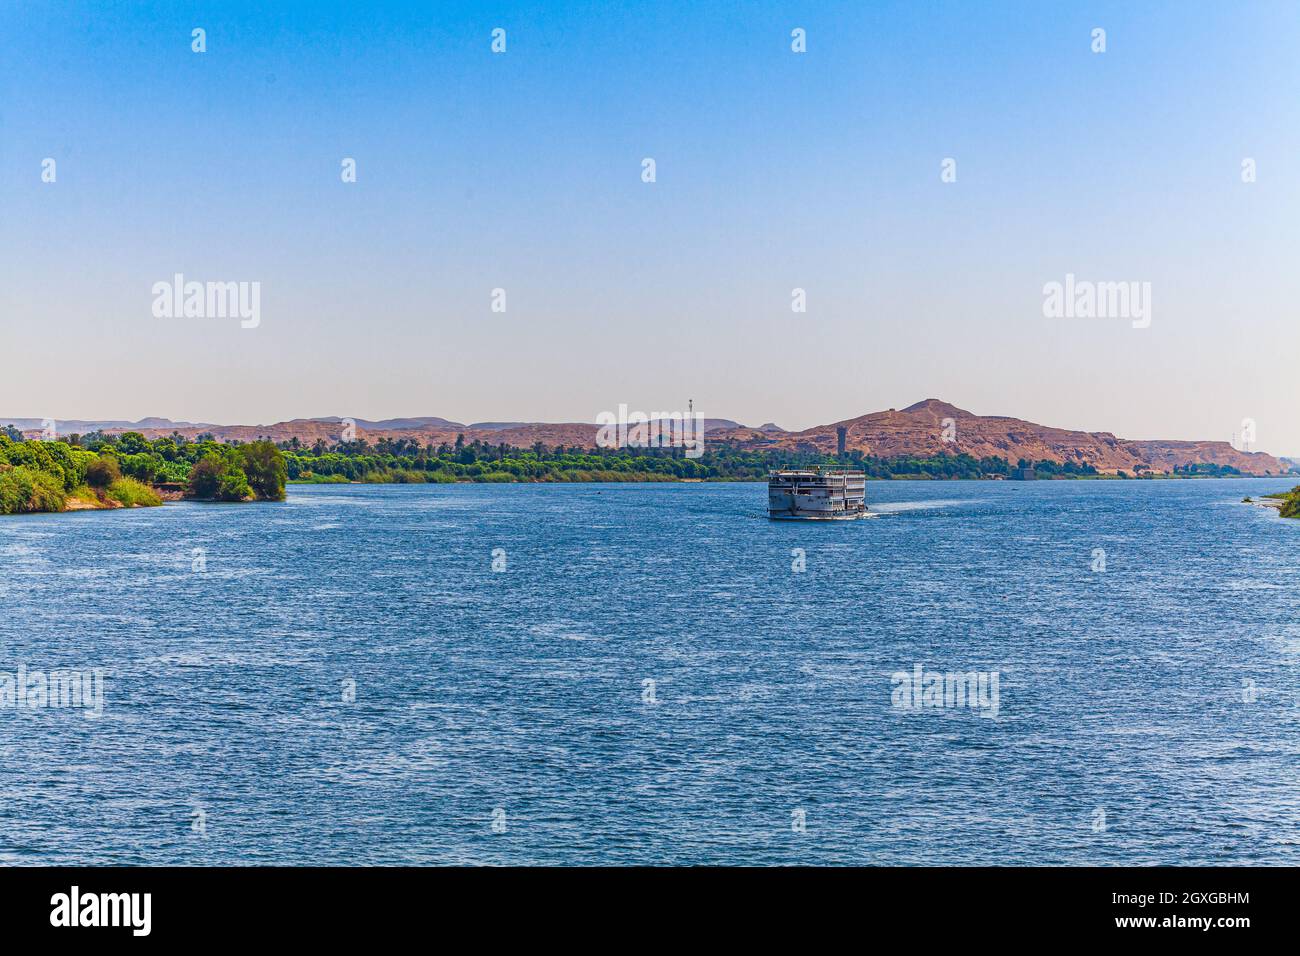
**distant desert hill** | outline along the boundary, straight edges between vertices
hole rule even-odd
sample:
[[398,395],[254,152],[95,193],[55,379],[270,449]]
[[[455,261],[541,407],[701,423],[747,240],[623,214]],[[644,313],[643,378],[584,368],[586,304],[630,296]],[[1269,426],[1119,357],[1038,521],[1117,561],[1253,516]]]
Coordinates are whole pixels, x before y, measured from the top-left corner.
[[[441,428],[465,428],[464,424],[437,417],[419,417],[417,418],[403,418],[379,420],[350,419],[357,427],[375,431],[402,429]],[[327,417],[310,420],[321,422],[342,424],[345,419],[341,417]]]
[[975,458],[1000,457],[1014,463],[1022,458],[1063,463],[1068,460],[1091,464],[1103,473],[1148,471],[1158,473],[1171,473],[1174,466],[1201,463],[1231,466],[1247,474],[1282,474],[1288,469],[1280,459],[1264,453],[1244,453],[1221,441],[1138,441],[1121,439],[1110,433],[1074,431],[1045,426],[1010,417],[980,416],[937,399],[928,399],[903,409],[878,412],[797,432],[775,434],[744,428],[711,436],[716,441],[728,442],[743,448],[812,451],[834,454],[837,449],[837,428],[846,427],[846,448],[883,458],[967,453]]
[[[708,441],[749,450],[781,450],[836,453],[838,427],[846,428],[846,448],[882,458],[966,454],[979,458],[1000,457],[1014,464],[1018,459],[1086,462],[1104,473],[1171,472],[1175,465],[1212,464],[1233,467],[1247,474],[1285,474],[1291,465],[1269,454],[1243,452],[1222,441],[1126,440],[1107,432],[1070,431],[1003,416],[980,416],[937,399],[928,399],[900,410],[891,409],[794,432],[787,431],[770,422],[755,429],[728,419],[704,419]],[[357,436],[373,443],[383,439],[409,439],[425,444],[454,443],[460,434],[466,441],[526,448],[537,444],[594,447],[599,426],[586,423],[486,422],[465,425],[443,418],[427,416],[378,420],[353,419]],[[207,432],[220,440],[297,439],[304,445],[338,442],[346,425],[342,417],[297,419],[268,425],[217,425],[188,423],[156,418],[134,422],[58,421],[58,433],[136,430],[152,438],[177,432],[191,439]],[[41,419],[0,419],[0,426],[11,423],[32,437],[40,436]]]
[[[124,420],[60,420],[55,424],[60,434],[82,434],[96,430],[109,431],[120,431],[133,430],[141,432],[163,430],[168,434],[174,429],[195,428],[209,428],[218,427],[203,423],[177,422],[164,418],[149,417],[135,422]],[[0,418],[0,428],[10,425],[24,432],[32,431],[39,432],[43,430],[46,419],[36,418]]]

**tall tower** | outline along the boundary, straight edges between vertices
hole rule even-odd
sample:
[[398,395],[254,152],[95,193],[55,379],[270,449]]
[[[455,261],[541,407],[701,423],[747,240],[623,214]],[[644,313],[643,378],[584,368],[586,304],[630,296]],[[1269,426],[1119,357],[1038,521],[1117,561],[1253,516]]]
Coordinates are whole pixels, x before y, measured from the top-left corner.
[[844,425],[836,428],[837,436],[837,453],[840,458],[844,457],[846,453],[846,445],[847,429]]

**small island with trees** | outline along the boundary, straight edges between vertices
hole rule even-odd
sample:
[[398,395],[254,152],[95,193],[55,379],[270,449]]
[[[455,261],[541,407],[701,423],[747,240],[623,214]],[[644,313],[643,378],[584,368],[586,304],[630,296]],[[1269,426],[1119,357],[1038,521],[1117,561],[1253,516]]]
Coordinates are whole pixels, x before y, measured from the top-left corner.
[[183,498],[227,502],[284,501],[287,472],[284,454],[270,441],[223,444],[212,440],[190,441],[178,436],[150,440],[138,433],[71,435],[65,440],[25,440],[11,428],[0,432],[0,514],[12,514],[158,506],[165,500]]

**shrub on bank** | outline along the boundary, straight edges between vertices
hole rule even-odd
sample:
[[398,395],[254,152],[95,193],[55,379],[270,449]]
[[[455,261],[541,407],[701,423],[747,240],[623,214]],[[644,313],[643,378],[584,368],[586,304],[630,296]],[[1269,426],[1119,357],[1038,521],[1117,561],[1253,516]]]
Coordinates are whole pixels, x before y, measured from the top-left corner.
[[240,463],[252,492],[258,499],[279,501],[284,500],[287,468],[283,453],[273,442],[262,440],[239,447]]
[[156,491],[147,485],[135,479],[128,477],[122,477],[111,483],[106,490],[106,496],[117,501],[125,507],[144,506],[158,506],[162,504],[162,500]]
[[302,473],[293,481],[303,484],[334,484],[349,483],[349,479],[344,475],[320,475],[307,471]]
[[112,483],[121,479],[122,475],[118,462],[114,457],[107,455],[97,458],[86,466],[84,476],[84,482],[92,487],[101,489],[109,487]]
[[1281,516],[1287,518],[1300,518],[1300,486],[1296,486],[1285,500],[1280,511]]
[[283,454],[272,442],[260,441],[241,446],[224,446],[211,449],[194,464],[189,477],[190,491],[195,497],[221,501],[284,500],[287,470]]
[[231,469],[221,476],[214,498],[219,501],[232,502],[251,500],[255,497],[253,489],[243,471],[239,469]]
[[35,512],[60,512],[65,509],[66,495],[61,481],[52,474],[24,465],[12,467],[6,466],[0,470],[0,514],[11,514]]
[[67,496],[69,500],[76,499],[90,504],[94,504],[101,501],[101,493],[87,484],[82,484],[71,491]]

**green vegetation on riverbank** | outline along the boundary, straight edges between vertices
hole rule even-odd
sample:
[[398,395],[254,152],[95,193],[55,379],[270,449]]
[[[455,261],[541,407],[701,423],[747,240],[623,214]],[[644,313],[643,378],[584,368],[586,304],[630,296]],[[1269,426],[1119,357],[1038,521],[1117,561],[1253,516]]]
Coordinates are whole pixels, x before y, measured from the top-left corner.
[[1002,458],[977,459],[968,455],[881,459],[854,452],[842,459],[820,454],[744,451],[721,445],[711,446],[700,458],[686,458],[681,449],[606,449],[550,447],[539,444],[527,449],[475,442],[424,446],[413,440],[354,441],[327,446],[321,441],[309,449],[292,442],[280,444],[285,452],[289,481],[306,483],[361,482],[375,483],[512,482],[631,482],[701,480],[764,480],[773,468],[808,466],[861,468],[871,478],[1011,478],[1017,469],[1032,467],[1037,477],[1098,477],[1094,467],[1080,463],[1020,462],[1014,465]]
[[711,443],[700,458],[686,458],[681,449],[554,447],[538,444],[526,449],[480,442],[424,445],[413,439],[384,439],[372,444],[364,440],[328,445],[322,441],[309,448],[294,441],[280,443],[287,460],[289,481],[305,483],[362,482],[370,483],[471,482],[543,482],[729,480],[764,480],[772,469],[791,467],[849,467],[863,470],[870,479],[1011,479],[1015,477],[1109,479],[1172,477],[1182,478],[1240,476],[1236,468],[1208,464],[1175,468],[1175,475],[1102,475],[1092,465],[1075,461],[1012,461],[999,457],[976,458],[967,454],[881,458],[852,451],[843,457],[785,450],[749,451]]
[[[0,513],[147,506],[181,496],[217,501],[284,500],[286,483],[615,482],[728,481],[764,480],[772,469],[814,466],[860,468],[872,479],[1128,478],[1101,474],[1083,462],[1019,461],[1013,464],[1002,457],[975,458],[967,454],[882,459],[854,451],[843,457],[788,451],[748,451],[713,443],[700,458],[687,458],[682,449],[549,447],[539,443],[526,449],[474,441],[424,445],[413,439],[389,439],[303,446],[296,439],[286,442],[221,443],[206,435],[192,441],[178,434],[150,440],[138,433],[73,435],[62,441],[15,441],[0,431]],[[1177,469],[1174,478],[1235,475],[1235,469],[1207,465]],[[1300,512],[1299,502],[1287,506]]]
[[287,474],[284,454],[270,441],[226,445],[212,440],[190,441],[178,435],[151,441],[136,432],[119,435],[73,435],[62,441],[16,441],[6,433],[0,433],[0,514],[154,506],[160,505],[165,497],[191,497],[223,501],[284,500]]
[[1285,518],[1300,519],[1300,486],[1296,486],[1289,492],[1280,493],[1264,496],[1273,499],[1280,500],[1282,504],[1279,510],[1280,515]]
[[65,510],[72,493],[86,485],[87,471],[99,458],[95,453],[62,442],[14,441],[6,434],[0,433],[0,514]]
[[478,482],[610,482],[763,480],[775,468],[823,466],[863,469],[869,479],[1012,479],[1016,477],[1090,479],[1225,477],[1241,475],[1229,466],[1201,465],[1177,468],[1173,476],[1138,474],[1102,475],[1091,465],[1082,462],[1020,461],[1013,463],[1001,457],[974,458],[968,454],[879,458],[854,451],[841,458],[829,455],[783,451],[746,451],[719,444],[709,445],[701,458],[686,458],[681,449],[549,447],[539,443],[528,449],[459,440],[455,445],[422,445],[413,439],[382,440],[372,445],[364,440],[327,445],[323,441],[308,449],[294,441],[283,443],[290,482],[307,483],[363,482],[367,483]]

